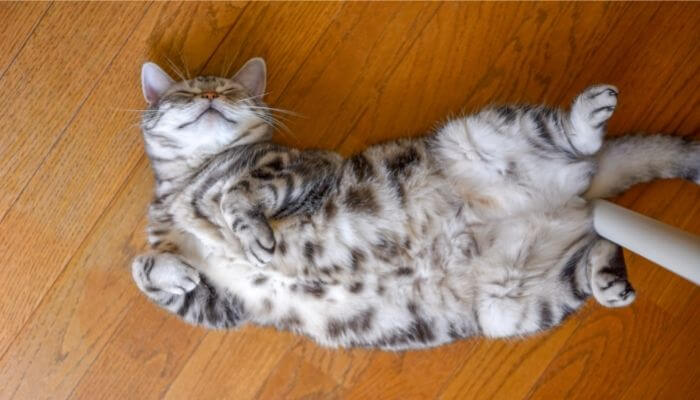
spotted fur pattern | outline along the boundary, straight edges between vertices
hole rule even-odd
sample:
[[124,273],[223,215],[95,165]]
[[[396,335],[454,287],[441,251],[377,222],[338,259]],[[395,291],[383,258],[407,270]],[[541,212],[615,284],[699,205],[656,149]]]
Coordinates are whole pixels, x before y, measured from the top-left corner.
[[[593,230],[587,189],[600,186],[603,194],[638,181],[659,177],[682,176],[698,181],[700,146],[670,138],[640,138],[606,142],[604,153],[633,152],[635,140],[647,147],[659,140],[676,152],[671,163],[650,152],[644,173],[614,177],[615,171],[605,171],[604,184],[598,184],[597,166],[612,162],[599,159],[605,126],[617,104],[618,90],[609,84],[590,87],[575,99],[570,112],[546,107],[503,106],[448,121],[431,136],[380,143],[346,159],[330,152],[287,148],[270,142],[270,113],[260,101],[264,64],[253,59],[232,79],[204,77],[175,83],[154,65],[144,67],[144,90],[152,106],[143,119],[144,142],[156,176],[155,198],[150,207],[149,242],[152,250],[133,261],[133,277],[139,288],[154,302],[191,323],[213,328],[232,328],[250,322],[306,334],[322,345],[375,347],[394,350],[429,347],[476,335],[506,337],[526,335],[554,327],[583,304],[590,295],[607,307],[625,306],[635,300],[620,248],[597,236]],[[149,73],[166,82],[148,93]]]

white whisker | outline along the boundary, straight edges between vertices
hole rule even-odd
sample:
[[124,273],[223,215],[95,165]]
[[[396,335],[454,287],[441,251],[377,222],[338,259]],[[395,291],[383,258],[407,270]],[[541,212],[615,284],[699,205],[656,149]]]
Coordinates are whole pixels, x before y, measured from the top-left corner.
[[292,119],[284,115],[278,115],[268,110],[263,109],[262,111],[260,110],[252,110],[257,114],[261,113],[259,112],[263,112],[267,115],[269,115],[274,118],[277,119],[290,122]]
[[272,126],[282,131],[289,133],[291,133],[290,129],[283,122],[276,119],[272,116],[268,114],[264,119],[268,119],[266,120],[269,121],[270,126]]
[[289,115],[297,117],[303,117],[302,115],[293,111],[277,108],[265,106],[248,106],[252,109],[258,109],[265,110],[273,112],[277,112],[283,114]]
[[232,67],[235,60],[234,56],[233,58],[232,56],[231,59],[227,62],[225,58],[224,62],[225,63],[221,65],[226,65],[225,71],[223,71],[222,77],[227,78],[229,78],[229,75],[231,67]]
[[268,92],[266,92],[259,95],[256,95],[241,99],[235,101],[238,103],[253,99],[257,98],[261,98],[270,93]]
[[268,115],[267,118],[260,117],[268,122],[267,123],[275,129],[282,133],[286,137],[290,138],[298,144],[302,143],[300,139],[287,127],[287,125],[282,122],[275,119]]
[[170,66],[178,77],[180,78],[182,82],[184,82],[187,87],[191,89],[191,84],[190,86],[189,81],[182,72],[168,56],[164,56],[168,62]]
[[165,56],[166,61],[168,62],[170,66],[173,71],[182,81],[186,81],[185,77],[182,72],[168,56]]
[[130,124],[125,127],[125,128],[118,132],[116,136],[118,137],[128,130],[134,128],[139,128],[139,131],[141,131],[140,126],[141,123],[139,122],[131,124]]
[[162,113],[165,111],[146,109],[134,109],[116,108],[112,108],[112,110],[117,111],[133,112],[152,113]]
[[185,60],[182,52],[180,48],[178,51],[178,52],[180,59],[181,62],[185,70],[188,80],[191,79],[192,79],[190,73],[189,69]]

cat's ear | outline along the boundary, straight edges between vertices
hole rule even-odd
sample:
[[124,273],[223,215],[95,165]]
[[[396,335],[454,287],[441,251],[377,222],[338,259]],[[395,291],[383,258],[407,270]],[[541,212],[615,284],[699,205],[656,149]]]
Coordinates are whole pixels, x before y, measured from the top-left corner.
[[263,95],[266,85],[266,65],[264,60],[258,56],[247,61],[232,78],[246,88],[252,96],[259,97]]
[[141,77],[142,89],[144,97],[149,104],[156,104],[163,94],[174,82],[172,78],[156,64],[151,62],[147,62],[142,65]]

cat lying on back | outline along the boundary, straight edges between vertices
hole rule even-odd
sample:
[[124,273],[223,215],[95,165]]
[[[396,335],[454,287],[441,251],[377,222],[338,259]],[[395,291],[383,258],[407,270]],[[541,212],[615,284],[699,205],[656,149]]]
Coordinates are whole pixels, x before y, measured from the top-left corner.
[[152,62],[142,66],[142,89],[150,107],[141,120],[147,154],[156,178],[155,197],[149,209],[148,237],[151,251],[134,259],[132,276],[140,289],[154,302],[191,323],[213,328],[233,328],[247,321],[305,334],[324,345],[405,349],[435,346],[478,334],[493,337],[520,336],[554,327],[582,305],[589,295],[608,308],[629,305],[635,297],[620,248],[594,233],[589,199],[610,196],[638,182],[656,178],[682,177],[699,182],[700,144],[664,136],[626,137],[604,141],[605,126],[617,104],[618,90],[610,85],[591,86],[578,96],[568,112],[541,106],[502,106],[448,121],[431,136],[393,141],[374,146],[347,159],[328,151],[290,149],[272,143],[271,115],[261,99],[265,86],[265,63],[253,58],[231,78],[204,76],[177,83]]

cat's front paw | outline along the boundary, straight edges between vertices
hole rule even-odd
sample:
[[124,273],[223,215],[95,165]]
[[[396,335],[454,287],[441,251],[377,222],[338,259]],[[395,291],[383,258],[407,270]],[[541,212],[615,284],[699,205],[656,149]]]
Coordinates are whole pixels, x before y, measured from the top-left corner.
[[178,295],[183,295],[195,289],[200,282],[200,277],[199,272],[185,263],[176,256],[171,254],[162,253],[160,254],[152,254],[139,256],[135,258],[132,264],[132,274],[133,278],[139,287],[145,292],[150,295],[156,295],[160,291]]
[[272,258],[274,254],[276,246],[276,241],[272,230],[267,222],[262,218],[252,218],[243,222],[238,226],[234,227],[238,236],[242,243],[248,261],[260,267],[265,266]]

